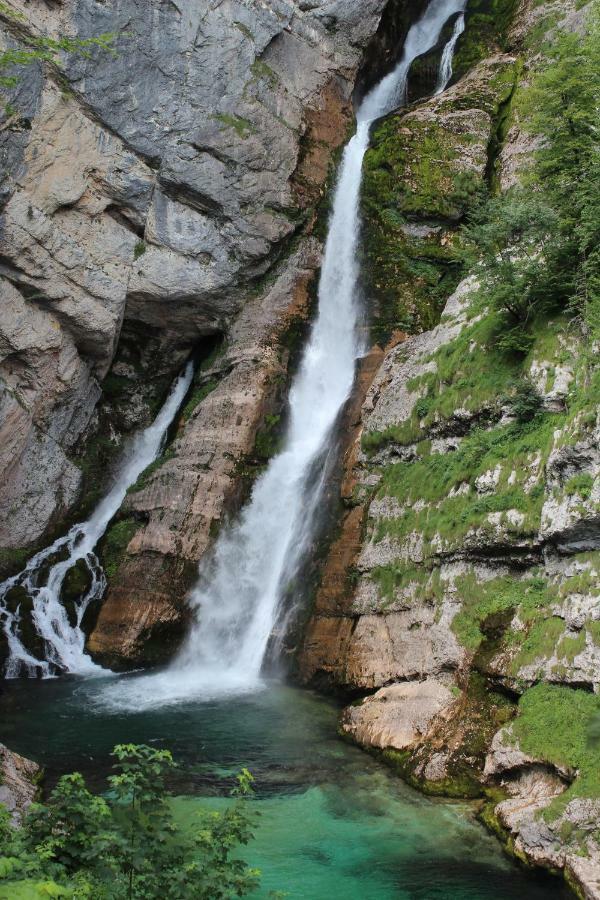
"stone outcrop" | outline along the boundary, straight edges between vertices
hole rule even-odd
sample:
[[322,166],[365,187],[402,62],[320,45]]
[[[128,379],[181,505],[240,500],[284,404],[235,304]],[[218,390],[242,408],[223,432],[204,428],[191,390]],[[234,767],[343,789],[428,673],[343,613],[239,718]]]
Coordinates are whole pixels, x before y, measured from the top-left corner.
[[574,771],[547,763],[544,759],[533,759],[521,751],[510,727],[498,732],[492,743],[485,767],[485,775],[491,784],[502,787],[508,797],[495,806],[494,813],[501,826],[509,833],[513,850],[523,858],[548,868],[565,870],[567,878],[581,896],[590,900],[600,898],[600,848],[597,829],[600,813],[600,801],[583,798],[570,799],[554,816],[547,815],[552,803],[563,794],[567,786],[575,777]]
[[448,712],[453,703],[454,697],[450,690],[440,682],[430,679],[423,682],[405,682],[382,688],[358,705],[347,707],[342,717],[341,726],[343,731],[363,746],[384,749],[404,750],[416,744],[426,736],[435,717]]
[[0,743],[0,801],[11,814],[13,824],[18,824],[23,814],[35,798],[41,773],[40,767],[34,762],[12,751]]
[[[147,421],[159,387],[163,391],[189,354],[211,335],[228,335],[238,314],[261,289],[260,280],[289,250],[289,240],[309,224],[324,187],[333,150],[343,141],[351,119],[350,96],[363,49],[377,29],[385,0],[369,0],[367,4],[286,2],[149,4],[136,0],[106,7],[84,0],[74,4],[10,1],[2,14],[3,42],[15,44],[24,33],[87,37],[109,31],[114,37],[115,52],[63,58],[63,73],[31,66],[22,71],[12,101],[18,112],[0,133],[2,176],[1,291],[11,313],[3,315],[0,352],[3,416],[0,548],[14,552],[52,533],[81,497],[82,477],[74,462],[84,461],[94,435],[118,444],[122,434],[95,413],[102,384],[114,360],[118,378],[136,378],[141,409],[130,427]],[[134,373],[119,356],[119,338],[132,336],[139,352]],[[4,552],[5,569],[19,554]],[[297,264],[290,260],[289,279]]]
[[[22,72],[12,100],[19,113],[0,133],[3,172],[0,277],[12,314],[3,318],[0,351],[3,404],[0,505],[0,571],[16,571],[29,552],[57,533],[75,515],[84,515],[102,491],[130,431],[151,421],[172,380],[191,353],[200,369],[176,433],[161,465],[135,487],[104,550],[111,590],[89,646],[104,660],[121,666],[154,661],[170,653],[185,624],[185,596],[201,556],[246,489],[245,470],[263,462],[254,444],[281,410],[292,338],[306,316],[321,248],[312,234],[335,154],[352,124],[352,91],[361,60],[379,25],[386,0],[319,2],[146,4],[136,0],[103,7],[86,0],[72,4],[10,1],[17,19],[2,11],[3,41],[17,43],[25,33],[85,37],[106,32],[113,34],[115,52],[64,56],[61,70],[31,66]],[[397,29],[404,34],[413,14],[406,10]]]
[[89,644],[91,651],[106,663],[119,666],[141,661],[151,662],[168,655],[186,623],[185,589],[173,590],[174,584],[185,586],[195,577],[197,565],[239,493],[240,463],[252,454],[258,429],[276,404],[285,375],[289,354],[278,340],[287,327],[306,317],[309,299],[308,286],[319,259],[319,244],[313,239],[306,239],[283,266],[281,274],[265,294],[248,302],[233,326],[224,351],[212,365],[200,371],[199,391],[210,390],[206,398],[181,421],[177,437],[169,447],[168,458],[151,473],[143,476],[126,499],[121,514],[139,524],[125,549],[124,559],[114,575]]

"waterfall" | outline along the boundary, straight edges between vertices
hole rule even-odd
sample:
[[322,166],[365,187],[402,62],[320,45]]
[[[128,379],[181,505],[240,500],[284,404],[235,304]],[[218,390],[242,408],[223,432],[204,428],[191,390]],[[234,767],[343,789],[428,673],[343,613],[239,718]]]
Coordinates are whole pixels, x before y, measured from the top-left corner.
[[[166,401],[153,423],[134,438],[119,466],[113,486],[86,522],[74,525],[66,535],[32,557],[21,572],[0,584],[0,620],[8,643],[9,655],[5,673],[7,679],[21,675],[51,677],[56,671],[88,675],[104,672],[84,651],[85,636],[81,628],[83,617],[91,602],[101,597],[106,587],[106,580],[94,550],[112,518],[122,505],[127,490],[160,453],[167,432],[190,386],[193,375],[193,366],[191,361],[174,383]],[[37,634],[44,644],[45,659],[38,659],[29,652],[21,640],[21,622],[20,603],[11,610],[9,603],[9,592],[16,587],[23,588],[32,603],[31,618]],[[61,599],[61,590],[67,573],[80,559],[86,565],[91,579],[89,588],[76,604],[75,621],[71,622]]]
[[313,534],[315,515],[323,490],[326,454],[334,426],[353,386],[356,360],[360,352],[357,330],[360,313],[358,284],[359,204],[363,162],[372,122],[405,102],[408,72],[414,59],[434,47],[448,18],[464,9],[465,0],[432,0],[424,15],[408,32],[402,57],[396,68],[366,95],[357,112],[357,130],[344,150],[335,191],[319,286],[317,317],[289,396],[290,417],[283,448],[256,483],[249,502],[234,525],[219,536],[212,559],[201,567],[199,581],[190,598],[196,619],[178,657],[167,671],[110,685],[105,693],[108,704],[134,708],[182,699],[199,694],[206,697],[226,691],[252,690],[258,685],[269,638],[279,619],[281,600],[305,556]]
[[462,12],[457,18],[454,27],[452,35],[445,45],[443,49],[435,95],[441,94],[447,87],[452,77],[453,71],[452,67],[455,49],[458,40],[465,29],[465,20],[464,15]]

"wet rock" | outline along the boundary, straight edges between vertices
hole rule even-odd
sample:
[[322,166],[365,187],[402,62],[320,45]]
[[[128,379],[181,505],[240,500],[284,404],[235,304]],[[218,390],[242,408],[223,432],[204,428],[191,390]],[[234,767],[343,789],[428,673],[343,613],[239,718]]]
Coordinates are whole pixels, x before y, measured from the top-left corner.
[[[229,333],[235,318],[257,292],[256,282],[285,253],[292,234],[309,226],[328,174],[332,153],[344,140],[352,117],[350,93],[363,50],[377,28],[385,0],[370,0],[358,10],[355,3],[301,4],[285,2],[150,4],[129,0],[116,6],[80,0],[73,4],[12,4],[22,17],[18,27],[53,35],[119,34],[116,55],[99,52],[88,58],[70,56],[63,65],[70,92],[32,66],[23,71],[15,99],[31,127],[2,130],[2,296],[12,304],[0,327],[0,347],[7,346],[2,370],[6,460],[0,458],[1,547],[25,547],[55,528],[79,498],[81,477],[68,458],[76,441],[84,442],[94,429],[99,386],[114,361],[119,335],[154,333],[152,359],[143,363],[141,375],[173,377],[193,348],[208,334]],[[15,21],[3,17],[9,36]],[[18,315],[19,343],[13,334]]]
[[23,815],[36,796],[38,789],[38,784],[42,771],[38,764],[10,750],[0,743],[0,801],[11,814],[11,818],[14,825],[18,825]]
[[435,717],[447,713],[454,700],[453,694],[445,685],[432,679],[421,682],[410,682],[392,685],[382,688],[367,698],[359,705],[347,707],[342,716],[341,725],[343,731],[361,745],[383,749],[389,748],[403,750],[419,742],[427,733]]

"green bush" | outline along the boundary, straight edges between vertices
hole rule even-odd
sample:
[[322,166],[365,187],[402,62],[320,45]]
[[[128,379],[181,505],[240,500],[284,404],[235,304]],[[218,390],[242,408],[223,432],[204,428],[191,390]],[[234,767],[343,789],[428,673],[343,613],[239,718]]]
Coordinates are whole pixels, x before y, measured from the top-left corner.
[[527,378],[523,378],[516,383],[513,391],[508,398],[512,411],[519,423],[524,423],[532,421],[538,414],[542,407],[543,400],[537,389],[531,380]]
[[246,769],[238,775],[233,804],[223,812],[203,812],[191,834],[181,832],[174,820],[165,781],[175,765],[169,751],[131,744],[115,746],[113,754],[116,760],[105,797],[91,794],[81,774],[62,776],[46,803],[32,805],[20,829],[11,828],[9,814],[0,805],[0,836],[3,854],[0,858],[0,900],[43,897],[87,898],[94,900],[183,900],[219,900],[246,895],[258,885],[259,873],[237,857],[237,849],[251,840],[254,817],[246,801],[252,790],[252,777]]

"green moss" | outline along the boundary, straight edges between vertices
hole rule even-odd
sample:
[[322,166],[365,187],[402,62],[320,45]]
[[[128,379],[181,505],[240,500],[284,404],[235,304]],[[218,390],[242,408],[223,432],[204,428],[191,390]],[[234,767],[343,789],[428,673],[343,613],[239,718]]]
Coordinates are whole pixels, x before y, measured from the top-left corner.
[[114,578],[125,555],[127,547],[135,534],[141,528],[141,523],[132,517],[119,520],[109,527],[101,542],[100,549],[100,556],[107,578]]
[[378,585],[380,595],[384,598],[383,608],[396,598],[399,592],[403,592],[403,602],[407,601],[407,594],[412,596],[415,601],[436,604],[443,598],[445,586],[438,568],[431,571],[424,567],[416,567],[401,560],[397,560],[386,566],[376,567],[372,572],[372,577]]
[[127,493],[136,493],[143,490],[147,486],[155,472],[163,466],[166,462],[174,457],[175,453],[172,448],[168,448],[141,473],[134,484],[128,489]]
[[467,11],[465,31],[458,42],[453,63],[454,73],[458,78],[483,59],[490,56],[494,49],[507,49],[507,36],[518,5],[518,0],[470,0]]
[[591,621],[586,624],[586,631],[590,636],[593,642],[596,646],[600,647],[600,621]]
[[276,414],[269,414],[265,416],[263,427],[258,430],[256,435],[254,449],[254,455],[264,462],[276,454],[279,449],[281,442],[281,416]]
[[571,786],[553,802],[543,815],[551,819],[559,814],[570,800],[580,796],[594,798],[600,797],[600,749],[589,742],[589,731],[592,720],[600,714],[600,697],[584,691],[555,685],[539,684],[525,692],[519,701],[519,715],[513,725],[513,730],[521,748],[526,754],[577,771],[577,777]]
[[521,668],[533,664],[537,661],[551,658],[554,654],[560,640],[563,636],[565,631],[565,621],[559,617],[551,616],[534,621],[526,636],[522,641],[519,651],[510,666],[511,673],[516,676]]
[[572,664],[576,657],[585,649],[586,643],[586,631],[583,629],[574,636],[566,635],[562,638],[557,646],[556,652],[559,659],[565,659]]
[[236,28],[246,37],[250,40],[254,42],[255,38],[253,33],[245,24],[237,20],[233,22],[233,23]]
[[[397,540],[404,540],[413,532],[419,532],[428,543],[437,535],[447,542],[446,549],[461,545],[467,532],[476,527],[491,529],[488,519],[489,513],[504,513],[515,509],[522,517],[517,523],[501,515],[501,521],[508,532],[519,536],[532,536],[539,529],[544,496],[542,483],[524,490],[524,484],[531,474],[527,466],[535,456],[548,457],[558,417],[550,415],[522,425],[512,424],[485,431],[477,431],[464,439],[457,451],[445,454],[431,454],[418,461],[389,464],[383,470],[377,497],[393,496],[404,510],[401,515],[379,520],[375,539],[380,540],[388,534]],[[477,492],[474,484],[478,476],[500,467],[496,492],[482,495]],[[418,499],[427,503],[423,509],[413,508]],[[459,488],[461,492],[449,496]]]
[[8,548],[0,548],[0,573],[2,573],[2,577],[7,577],[22,570],[30,557],[34,551],[26,548],[20,548],[16,549]]
[[591,474],[583,473],[571,477],[566,483],[564,487],[565,493],[569,496],[578,496],[584,500],[589,499],[593,490],[594,480]]
[[183,421],[187,422],[191,417],[199,405],[219,384],[219,380],[215,378],[210,378],[209,380],[195,386],[193,391],[186,402],[181,414]]
[[510,833],[501,822],[495,811],[498,804],[507,798],[506,792],[501,789],[486,789],[485,794],[485,801],[478,812],[477,817],[500,841],[507,849]]
[[234,115],[224,113],[222,114],[216,114],[212,117],[226,127],[233,129],[240,138],[245,139],[251,135],[256,133],[256,128],[250,121],[244,118]]
[[[488,139],[485,129],[464,131],[451,126],[442,115],[432,118],[409,111],[388,117],[375,126],[363,170],[362,203],[364,234],[363,272],[370,294],[377,303],[376,331],[385,334],[395,328],[416,331],[432,327],[438,320],[444,304],[461,277],[463,258],[456,238],[457,224],[478,201],[485,190],[485,180],[473,167],[464,165],[463,158],[473,152],[484,153]],[[453,112],[462,109],[482,109],[496,121],[497,141],[505,134],[506,105],[514,89],[517,66],[509,63],[499,65],[485,83],[474,87],[472,95],[446,100],[443,112]],[[414,223],[425,223],[425,230],[414,228]]]
[[[423,122],[415,116],[391,116],[375,128],[370,148],[365,157],[362,196],[364,235],[363,273],[378,307],[376,329],[384,335],[394,328],[414,331],[432,327],[438,320],[445,301],[455,288],[462,274],[462,261],[452,236],[453,223],[462,216],[482,186],[477,175],[460,171],[457,162],[461,157],[460,138],[451,134],[436,122]],[[410,228],[412,221],[431,218],[448,220],[446,226],[431,228],[421,235]]]
[[400,751],[388,748],[381,752],[382,759],[395,770],[404,781],[427,795],[456,798],[475,798],[481,795],[481,785],[474,775],[466,771],[435,781],[416,776],[412,772],[413,755],[410,750]]
[[456,585],[463,609],[454,617],[451,627],[462,645],[472,650],[478,650],[486,636],[486,626],[498,613],[518,611],[521,618],[534,615],[550,601],[551,595],[546,582],[539,578],[520,580],[508,578],[499,578],[481,583],[472,572],[457,579]]
[[134,260],[138,260],[146,251],[147,248],[145,242],[140,240],[135,244],[134,251]]
[[61,590],[61,598],[65,601],[76,601],[88,590],[91,582],[91,577],[90,572],[84,560],[78,560],[74,566],[67,572]]
[[[566,323],[562,316],[550,321],[538,318],[532,325],[533,344],[527,357],[523,358],[504,353],[498,348],[498,338],[504,327],[500,317],[481,308],[482,298],[473,295],[470,310],[479,314],[478,319],[463,328],[453,340],[441,346],[427,361],[435,364],[435,370],[409,380],[406,387],[413,393],[420,393],[421,397],[410,418],[383,431],[364,432],[361,444],[366,453],[372,454],[388,444],[408,445],[426,438],[431,428],[452,419],[457,409],[466,410],[486,423],[500,417],[502,407],[508,403],[514,405],[524,375],[533,359],[557,360],[564,353],[560,337]],[[541,419],[548,425],[552,422],[549,434],[566,422],[566,416],[557,415]],[[574,397],[588,410],[592,402],[590,388],[586,387],[585,401],[578,392]],[[589,378],[581,377],[582,386],[589,384]],[[571,406],[573,419],[579,406]]]
[[270,66],[260,59],[256,59],[251,66],[251,72],[256,79],[265,79],[272,88],[276,86],[279,79],[277,74]]

